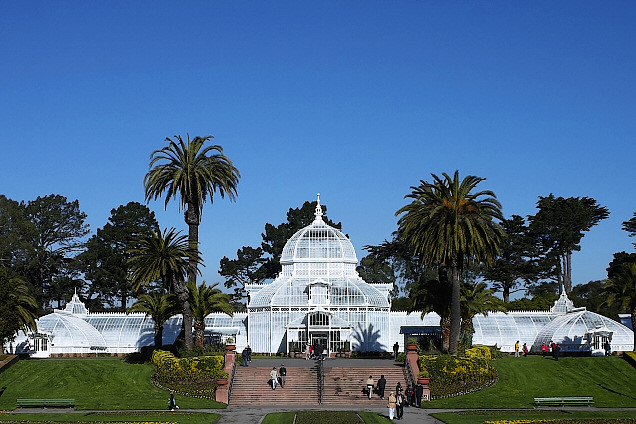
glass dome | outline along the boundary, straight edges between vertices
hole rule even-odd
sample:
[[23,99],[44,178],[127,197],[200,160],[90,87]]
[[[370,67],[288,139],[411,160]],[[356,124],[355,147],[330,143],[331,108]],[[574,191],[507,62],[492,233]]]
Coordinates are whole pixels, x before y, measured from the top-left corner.
[[613,350],[618,351],[628,350],[627,348],[631,346],[633,349],[633,332],[621,324],[611,319],[593,312],[584,309],[559,316],[552,321],[540,330],[535,339],[533,345],[533,349],[538,350],[543,343],[549,344],[552,340],[560,345],[563,351],[581,351],[583,346],[589,349],[589,341],[587,335],[596,331],[601,330],[612,333],[611,345]]
[[319,262],[323,263],[330,262],[338,262],[352,264],[357,264],[357,258],[354,247],[349,239],[340,231],[326,224],[322,218],[322,210],[319,199],[315,211],[315,218],[312,224],[296,232],[287,242],[283,250],[280,262],[283,267],[294,263],[305,262]]
[[103,351],[107,349],[107,344],[99,331],[82,319],[64,311],[58,311],[41,317],[37,322],[38,332],[49,334],[51,341],[51,349],[53,353],[59,350],[56,347],[63,347],[61,352],[80,352],[84,353],[94,351]]

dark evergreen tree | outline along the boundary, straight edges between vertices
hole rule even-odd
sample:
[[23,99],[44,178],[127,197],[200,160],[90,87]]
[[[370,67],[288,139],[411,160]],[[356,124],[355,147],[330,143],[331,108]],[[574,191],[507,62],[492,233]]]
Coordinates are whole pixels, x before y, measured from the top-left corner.
[[510,294],[524,290],[528,284],[538,281],[539,273],[537,262],[538,253],[528,234],[528,229],[523,218],[515,214],[509,219],[505,219],[500,223],[507,236],[500,245],[501,252],[493,266],[484,272],[484,279],[492,282],[494,290],[502,292],[504,303],[510,303]]
[[[635,237],[636,235],[636,212],[635,212],[633,217],[630,219],[621,223],[623,224],[622,229],[628,232],[630,237]],[[634,245],[635,249],[636,247],[636,242],[632,244]]]
[[135,294],[130,280],[128,261],[131,256],[129,252],[135,249],[137,239],[149,237],[153,232],[158,233],[159,227],[154,214],[148,207],[137,202],[131,202],[112,210],[107,224],[88,240],[86,251],[78,256],[87,280],[91,281],[88,298],[96,297],[112,306],[118,301],[122,309],[126,308],[129,299]]
[[556,277],[557,283],[565,288],[566,293],[570,293],[572,289],[572,277],[571,260],[572,252],[580,250],[580,242],[585,233],[602,220],[610,216],[607,208],[597,204],[596,200],[588,197],[572,197],[568,198],[556,197],[552,194],[546,197],[540,197],[537,203],[538,213],[528,217],[530,234],[537,243],[537,247],[543,254],[544,264],[548,264],[553,270],[552,274]]
[[69,264],[84,247],[85,242],[84,238],[89,232],[88,224],[85,224],[86,214],[80,211],[78,200],[69,202],[66,197],[59,195],[48,195],[29,202],[25,205],[25,218],[33,224],[26,238],[32,249],[26,263],[26,281],[32,285],[34,296],[41,307],[45,308],[51,303],[50,289],[56,278],[64,275],[64,270],[68,268]]

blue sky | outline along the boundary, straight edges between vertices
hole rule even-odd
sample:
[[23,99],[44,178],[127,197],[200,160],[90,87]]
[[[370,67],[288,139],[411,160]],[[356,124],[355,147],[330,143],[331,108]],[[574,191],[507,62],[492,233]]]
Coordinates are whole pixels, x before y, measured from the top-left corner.
[[[620,226],[636,212],[636,146],[636,31],[634,2],[406,1],[227,1],[145,2],[25,1],[0,4],[0,93],[1,193],[17,201],[55,193],[80,202],[93,232],[106,223],[112,209],[133,200],[144,203],[143,181],[152,151],[163,147],[166,136],[213,135],[242,174],[235,204],[219,197],[205,205],[200,237],[205,265],[202,278],[210,283],[222,280],[217,272],[222,256],[234,257],[240,246],[258,246],[265,223],[281,224],[288,209],[316,199],[318,191],[331,219],[342,222],[361,259],[364,245],[382,243],[396,228],[395,211],[406,203],[404,195],[432,174],[459,172],[487,178],[478,188],[494,190],[506,216],[535,214],[538,196],[590,196],[609,209],[612,215],[584,236],[581,250],[573,255],[573,277],[575,285],[602,278],[614,251],[633,251],[632,241]],[[163,200],[148,203],[162,225],[187,231],[176,201],[164,211]]]

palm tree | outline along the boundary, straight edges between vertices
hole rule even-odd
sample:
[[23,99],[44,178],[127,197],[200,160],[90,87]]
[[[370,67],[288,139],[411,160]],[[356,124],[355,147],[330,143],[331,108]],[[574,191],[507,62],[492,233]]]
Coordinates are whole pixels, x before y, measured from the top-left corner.
[[610,278],[605,286],[604,291],[607,297],[605,303],[610,305],[618,304],[624,309],[628,310],[631,316],[632,328],[635,329],[634,336],[634,351],[636,351],[636,263],[632,262],[622,264],[621,267],[614,276]]
[[26,283],[18,278],[9,278],[8,274],[4,268],[0,267],[0,283],[2,286],[0,296],[3,303],[2,319],[4,324],[0,326],[0,354],[4,354],[4,343],[13,339],[17,331],[21,330],[26,331],[30,330],[36,332],[37,328],[36,320],[38,316],[37,313],[38,304],[34,297],[32,296]]
[[422,319],[428,312],[436,312],[440,317],[440,324],[442,335],[442,351],[449,351],[450,333],[450,318],[451,288],[447,280],[445,273],[440,272],[439,279],[430,279],[423,277],[415,283],[411,291],[410,297],[412,301],[411,307],[408,309],[408,313],[420,311]]
[[[218,145],[203,147],[204,143],[214,137],[211,136],[190,138],[189,134],[185,143],[180,136],[175,136],[175,140],[165,138],[169,145],[152,153],[149,170],[144,179],[146,201],[159,198],[166,192],[165,205],[166,210],[170,199],[178,197],[180,202],[180,207],[185,209],[184,217],[189,230],[189,242],[191,250],[198,250],[198,231],[204,204],[209,196],[212,204],[214,192],[218,192],[223,199],[227,195],[232,202],[237,194],[237,187],[240,177],[239,171],[233,165],[229,158],[224,155],[222,147]],[[193,261],[193,266],[189,273],[188,278],[196,283],[197,263]]]
[[204,341],[205,323],[204,318],[211,313],[218,312],[222,312],[232,317],[234,310],[230,302],[230,295],[223,293],[216,287],[219,283],[215,283],[211,286],[207,286],[204,281],[198,288],[194,282],[189,281],[188,286],[193,318],[194,318],[195,340],[195,346],[199,347],[203,347]]
[[154,325],[154,344],[156,348],[160,348],[163,344],[162,336],[164,324],[167,320],[181,311],[177,296],[171,293],[151,292],[153,293],[140,295],[138,299],[127,311],[127,313],[138,312],[144,312],[146,317],[152,318]]
[[402,215],[398,221],[398,232],[410,243],[416,256],[421,257],[422,263],[435,263],[449,267],[451,275],[451,310],[450,353],[456,354],[459,340],[461,315],[460,273],[468,261],[484,261],[492,265],[499,251],[499,245],[506,234],[493,219],[502,220],[501,206],[493,192],[488,190],[471,193],[478,183],[485,179],[469,175],[460,181],[458,171],[455,171],[453,178],[443,172],[443,179],[432,173],[433,184],[421,180],[419,186],[411,187],[412,192],[404,197],[414,200],[396,212],[396,216]]
[[461,289],[461,311],[462,319],[460,332],[462,337],[465,337],[466,347],[472,346],[472,334],[474,334],[473,319],[475,315],[482,314],[486,315],[490,312],[500,311],[504,312],[507,310],[503,300],[493,295],[495,291],[487,287],[486,283],[482,282],[473,283],[469,282],[463,282]]
[[201,260],[199,252],[191,249],[187,239],[173,228],[164,230],[162,234],[152,231],[150,236],[142,237],[129,252],[131,256],[128,262],[131,272],[130,277],[136,289],[154,282],[161,281],[167,291],[176,293],[183,316],[183,330],[185,337],[185,342],[188,349],[192,348],[192,318],[187,287],[185,283],[186,275],[192,271],[193,264],[199,264]]

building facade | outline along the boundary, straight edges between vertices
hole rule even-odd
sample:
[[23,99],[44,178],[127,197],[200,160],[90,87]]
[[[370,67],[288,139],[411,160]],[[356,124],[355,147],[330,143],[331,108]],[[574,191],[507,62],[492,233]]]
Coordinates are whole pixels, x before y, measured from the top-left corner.
[[[206,337],[210,340],[225,340],[232,337],[239,350],[249,345],[254,353],[270,354],[287,353],[295,349],[304,349],[307,344],[318,346],[329,355],[347,347],[353,351],[391,351],[396,342],[402,351],[408,335],[440,336],[440,317],[434,313],[427,314],[392,311],[390,299],[391,284],[371,284],[364,281],[356,271],[357,259],[354,247],[346,235],[325,223],[318,198],[314,221],[294,234],[285,244],[281,258],[282,272],[270,283],[247,285],[247,313],[237,313],[232,317],[219,313],[206,316]],[[498,312],[475,316],[473,343],[498,346],[503,352],[513,352],[516,341],[528,344],[533,351],[538,351],[542,343],[552,341],[560,343],[563,352],[589,352],[600,354],[609,345],[612,352],[632,350],[634,346],[632,330],[608,318],[575,306],[563,293],[550,311]],[[6,349],[27,352],[36,357],[98,353],[121,354],[133,352],[154,343],[154,322],[142,313],[90,313],[76,294],[63,310],[59,310],[38,319],[38,333],[22,334]],[[181,330],[182,318],[179,314],[164,323],[163,344],[172,344]]]

